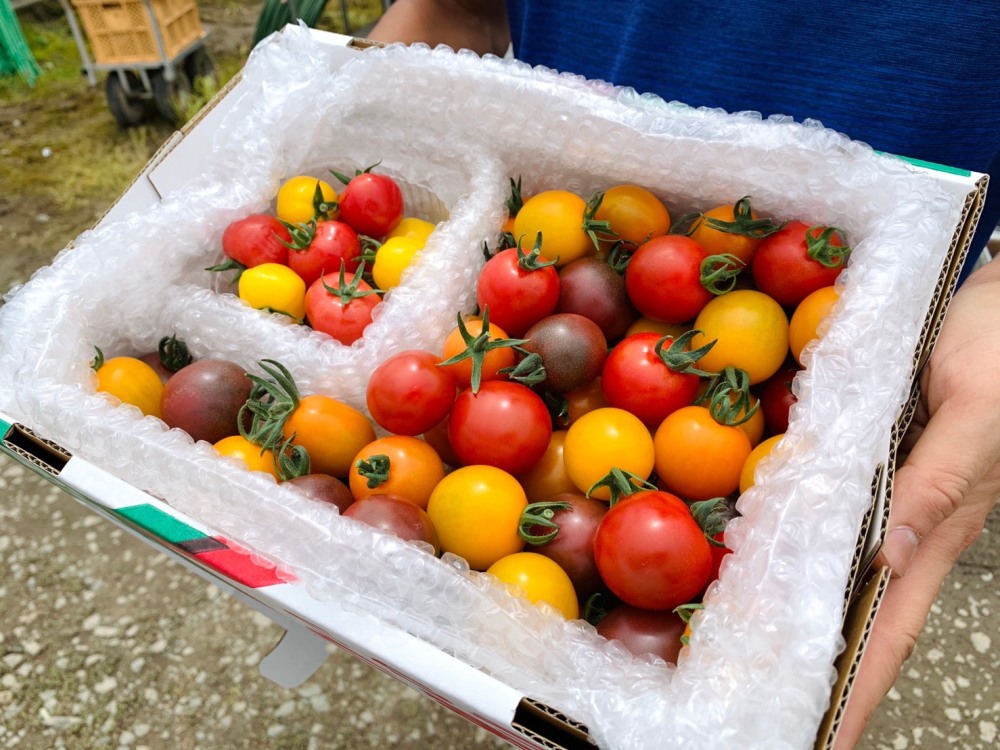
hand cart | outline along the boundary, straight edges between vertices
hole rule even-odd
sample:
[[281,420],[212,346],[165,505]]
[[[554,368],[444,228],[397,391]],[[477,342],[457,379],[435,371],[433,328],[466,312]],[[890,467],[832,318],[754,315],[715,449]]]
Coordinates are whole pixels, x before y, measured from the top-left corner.
[[196,79],[214,76],[214,65],[204,46],[205,35],[195,0],[60,0],[77,44],[89,84],[97,85],[96,71],[108,71],[105,86],[109,109],[121,128],[136,126],[145,119],[152,104],[160,115],[175,124],[180,120]]

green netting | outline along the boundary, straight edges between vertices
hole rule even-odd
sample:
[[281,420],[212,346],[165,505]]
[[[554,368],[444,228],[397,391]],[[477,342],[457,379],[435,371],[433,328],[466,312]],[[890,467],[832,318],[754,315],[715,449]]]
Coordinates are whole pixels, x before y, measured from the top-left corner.
[[265,0],[264,6],[255,31],[253,42],[254,46],[267,36],[293,21],[293,4],[296,17],[294,21],[302,20],[310,27],[315,27],[327,4],[327,0],[295,0],[291,2],[287,0]]
[[19,74],[29,85],[33,86],[41,71],[28,46],[16,15],[9,0],[0,0],[0,76]]

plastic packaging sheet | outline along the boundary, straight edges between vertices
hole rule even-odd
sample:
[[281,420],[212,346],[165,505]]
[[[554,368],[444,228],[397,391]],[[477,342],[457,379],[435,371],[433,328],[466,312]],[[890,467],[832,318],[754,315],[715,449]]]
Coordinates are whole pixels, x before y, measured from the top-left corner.
[[[863,516],[871,501],[871,480],[911,383],[914,349],[961,206],[929,177],[816,124],[698,110],[513,62],[418,47],[366,51],[340,67],[331,62],[322,36],[292,27],[254,50],[195,183],[151,208],[89,231],[12,295],[0,312],[0,409],[289,571],[316,597],[376,615],[586,724],[601,747],[809,748],[827,705],[838,651],[845,586]],[[109,355],[153,350],[160,336],[176,332],[198,357],[224,357],[258,373],[257,360],[267,356],[287,364],[304,392],[325,392],[363,408],[365,378],[380,361],[403,348],[438,347],[459,310],[471,310],[483,241],[493,242],[505,216],[508,179],[521,174],[526,194],[557,186],[584,194],[623,181],[649,186],[679,215],[752,195],[761,214],[835,225],[845,229],[855,248],[836,313],[797,382],[799,400],[786,437],[744,497],[726,541],[735,551],[708,595],[690,645],[677,668],[632,657],[585,625],[529,605],[455,559],[440,560],[415,547],[370,530],[214,453],[211,447],[95,393],[90,363],[95,344]],[[346,172],[380,161],[382,170],[400,180],[410,212],[440,222],[417,264],[385,301],[362,340],[349,347],[255,310],[216,290],[204,269],[218,258],[221,233],[230,220],[268,208],[281,180],[298,173]]]

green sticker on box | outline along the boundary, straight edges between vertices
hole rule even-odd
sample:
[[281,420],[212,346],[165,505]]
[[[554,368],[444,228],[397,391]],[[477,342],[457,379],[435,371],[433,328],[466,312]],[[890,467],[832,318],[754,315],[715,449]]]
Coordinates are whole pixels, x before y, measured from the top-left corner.
[[178,544],[207,536],[204,533],[180,521],[150,504],[142,504],[118,509],[115,512],[124,517],[163,540],[173,544]]
[[914,158],[902,156],[880,151],[876,151],[876,153],[896,157],[908,162],[916,166],[932,170],[965,177],[970,177],[972,173],[968,170]]

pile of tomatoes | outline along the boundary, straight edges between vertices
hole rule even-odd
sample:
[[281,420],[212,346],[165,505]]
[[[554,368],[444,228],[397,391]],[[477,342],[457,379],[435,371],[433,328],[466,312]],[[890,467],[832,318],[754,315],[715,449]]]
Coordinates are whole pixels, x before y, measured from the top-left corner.
[[[688,615],[717,574],[725,553],[725,529],[739,494],[752,485],[754,470],[786,430],[801,354],[838,298],[834,284],[851,251],[841,231],[796,221],[778,222],[754,213],[749,198],[676,219],[654,193],[635,185],[617,185],[586,200],[564,190],[544,190],[522,201],[512,180],[511,217],[477,278],[477,311],[456,311],[456,325],[438,350],[408,350],[389,357],[374,370],[367,387],[367,414],[327,395],[301,395],[290,373],[279,361],[261,360],[259,376],[214,360],[184,364],[143,405],[101,372],[119,357],[98,368],[100,387],[260,470],[355,518],[441,553],[462,556],[472,569],[494,575],[534,602],[545,602],[569,618],[585,617],[632,650],[676,661]],[[168,360],[175,341],[146,360]]]
[[221,242],[225,260],[207,270],[218,272],[234,271],[238,296],[253,308],[283,314],[297,323],[304,323],[348,345],[362,336],[382,295],[398,284],[404,271],[421,251],[434,225],[424,220],[404,215],[404,200],[399,184],[392,178],[374,171],[374,166],[350,176],[333,173],[345,185],[339,196],[329,182],[307,175],[296,175],[282,183],[275,198],[273,213],[254,213],[235,221],[226,228]]

